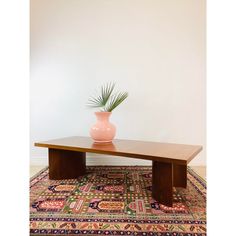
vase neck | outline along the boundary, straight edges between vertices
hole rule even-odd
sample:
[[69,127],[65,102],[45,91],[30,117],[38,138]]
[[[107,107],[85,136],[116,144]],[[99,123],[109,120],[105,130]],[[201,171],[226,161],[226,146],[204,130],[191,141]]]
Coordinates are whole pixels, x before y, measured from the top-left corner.
[[109,121],[109,118],[111,114],[111,112],[95,112],[95,114],[97,118],[98,121]]

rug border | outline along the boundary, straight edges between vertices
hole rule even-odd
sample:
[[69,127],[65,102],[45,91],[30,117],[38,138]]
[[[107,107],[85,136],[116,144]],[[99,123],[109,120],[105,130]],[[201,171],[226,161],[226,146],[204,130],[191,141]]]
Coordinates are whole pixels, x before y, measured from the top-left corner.
[[39,176],[42,172],[46,171],[49,167],[47,166],[43,168],[36,173],[30,177],[30,183],[32,181]]

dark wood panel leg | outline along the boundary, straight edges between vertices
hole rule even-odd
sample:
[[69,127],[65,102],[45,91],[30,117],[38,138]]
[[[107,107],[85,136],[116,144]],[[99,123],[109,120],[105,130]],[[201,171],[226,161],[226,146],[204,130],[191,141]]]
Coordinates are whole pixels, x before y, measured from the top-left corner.
[[161,204],[172,207],[173,203],[173,165],[170,163],[166,163],[155,161],[153,161],[152,168],[152,197],[156,200]]
[[82,152],[64,150],[54,149],[49,149],[49,178],[53,180],[67,179],[76,178],[86,173],[86,153]]
[[187,165],[180,165],[174,164],[173,167],[173,176],[174,186],[177,187],[181,187],[186,188],[187,186]]

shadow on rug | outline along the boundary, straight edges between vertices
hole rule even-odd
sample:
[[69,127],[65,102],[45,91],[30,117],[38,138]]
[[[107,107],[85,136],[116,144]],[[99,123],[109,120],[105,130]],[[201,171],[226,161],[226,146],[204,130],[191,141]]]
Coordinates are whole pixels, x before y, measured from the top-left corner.
[[192,169],[188,168],[188,183],[186,189],[178,188],[174,188],[174,203],[172,208],[160,204],[151,197],[152,182],[151,175],[151,167],[143,166],[96,166],[87,168],[88,174],[77,179],[63,180],[48,180],[48,168],[44,169],[31,179],[30,184],[30,235],[134,235],[151,236],[156,235],[191,236],[206,235],[206,186],[205,181],[196,174]]

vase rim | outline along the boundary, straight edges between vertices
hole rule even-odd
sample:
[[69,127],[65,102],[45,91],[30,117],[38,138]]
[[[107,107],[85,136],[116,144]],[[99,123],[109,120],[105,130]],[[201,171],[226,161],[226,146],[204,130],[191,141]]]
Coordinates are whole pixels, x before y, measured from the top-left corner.
[[98,113],[99,114],[103,113],[110,114],[113,112],[100,111],[94,113],[97,114]]

